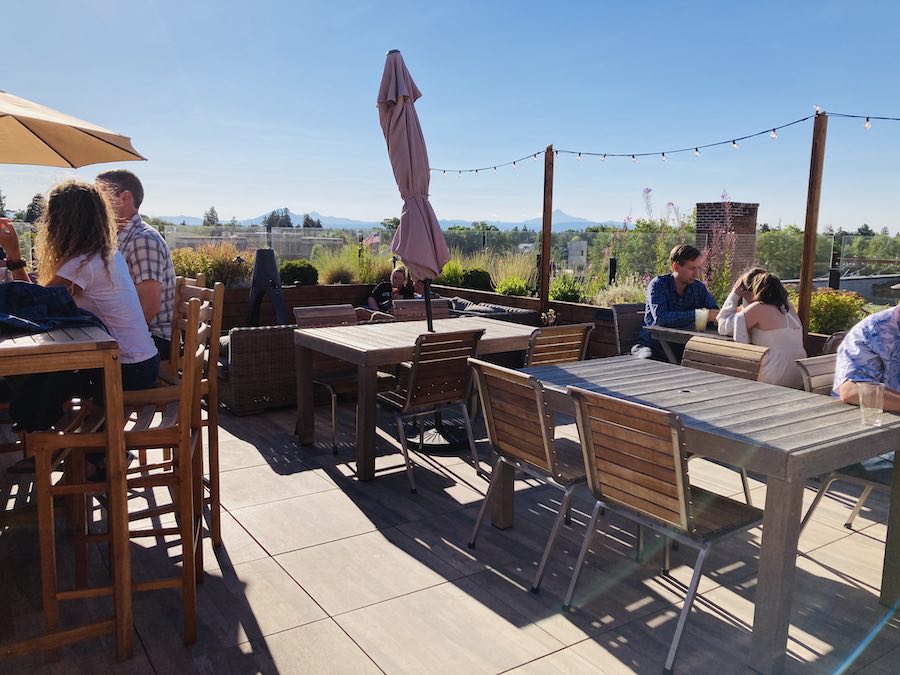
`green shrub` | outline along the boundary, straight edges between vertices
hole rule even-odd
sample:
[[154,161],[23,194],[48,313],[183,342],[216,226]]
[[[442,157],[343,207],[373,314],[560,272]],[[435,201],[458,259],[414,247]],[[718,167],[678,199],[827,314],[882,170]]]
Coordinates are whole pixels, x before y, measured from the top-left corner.
[[232,243],[220,243],[216,244],[206,244],[197,248],[178,248],[171,251],[176,275],[192,277],[200,273],[206,274],[206,284],[211,287],[215,282],[222,282],[227,287],[238,287],[248,284],[252,274],[254,254],[249,251],[240,251]]
[[605,307],[610,307],[614,304],[627,303],[641,303],[646,301],[646,287],[648,282],[637,275],[629,275],[622,277],[618,277],[614,284],[600,289],[590,296],[592,304]]
[[280,278],[283,285],[317,285],[319,273],[316,267],[307,260],[303,259],[297,259],[282,261],[279,267]]
[[441,273],[434,281],[437,284],[456,287],[461,287],[462,278],[464,269],[461,261],[457,258],[453,258],[445,264]]
[[487,270],[479,268],[470,268],[464,270],[460,282],[460,287],[477,290],[492,291],[493,287],[490,274]]
[[552,300],[581,303],[585,300],[584,293],[584,288],[572,274],[566,273],[554,278],[551,282],[549,288],[549,298]]
[[[828,334],[849,329],[859,321],[865,314],[864,309],[865,301],[863,297],[854,291],[838,290],[827,288],[815,288],[811,296],[809,324],[808,328],[809,332]],[[797,307],[799,302],[797,288],[789,288],[788,292],[792,303]]]
[[313,260],[313,264],[318,268],[320,282],[326,284],[349,284],[355,281],[357,272],[358,258],[357,247],[353,245],[343,247],[337,250],[323,248]]
[[376,255],[364,250],[363,255],[358,255],[358,259],[357,263],[358,271],[356,277],[357,282],[363,284],[376,284],[382,281],[389,280],[393,267],[390,257]]
[[503,295],[530,296],[531,290],[527,282],[523,279],[516,277],[509,277],[497,283],[495,290],[498,293]]

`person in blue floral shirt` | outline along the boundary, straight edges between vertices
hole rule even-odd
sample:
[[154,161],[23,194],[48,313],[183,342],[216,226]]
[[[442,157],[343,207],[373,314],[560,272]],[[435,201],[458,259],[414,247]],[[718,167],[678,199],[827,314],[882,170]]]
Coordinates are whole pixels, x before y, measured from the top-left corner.
[[900,305],[868,316],[849,330],[837,352],[833,391],[833,395],[839,397],[843,402],[858,405],[857,382],[878,382],[885,383],[884,410],[900,413]]
[[636,344],[632,350],[632,355],[642,358],[654,358],[664,361],[668,361],[659,342],[653,339],[647,327],[656,325],[679,328],[693,328],[695,321],[695,310],[706,308],[710,309],[708,321],[716,321],[719,306],[704,284],[697,279],[701,266],[701,252],[692,245],[681,244],[674,247],[670,253],[671,273],[655,277],[648,285],[644,324]]

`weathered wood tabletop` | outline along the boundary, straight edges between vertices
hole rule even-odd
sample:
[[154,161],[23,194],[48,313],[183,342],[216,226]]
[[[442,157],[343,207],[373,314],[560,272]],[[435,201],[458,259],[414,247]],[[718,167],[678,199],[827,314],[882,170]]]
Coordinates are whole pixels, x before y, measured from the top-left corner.
[[[749,666],[758,672],[780,672],[784,667],[803,494],[805,479],[900,447],[900,417],[885,413],[881,427],[862,426],[858,408],[821,395],[627,356],[586,361],[564,366],[546,366],[526,369],[546,386],[548,405],[559,411],[573,413],[574,407],[565,387],[575,386],[671,410],[680,416],[685,427],[688,450],[766,475],[767,487],[753,632]],[[892,607],[900,598],[900,474],[894,472],[881,596],[881,603]],[[509,498],[495,512],[500,527],[512,524],[511,474],[500,492]]]
[[[118,659],[130,658],[133,650],[133,632],[131,580],[125,464],[122,388],[118,342],[98,327],[60,329],[38,334],[0,338],[0,376],[20,375],[77,370],[96,369],[102,370],[105,396],[105,421],[107,475],[113,575],[114,619],[98,621],[92,624],[64,630],[57,630],[59,593],[56,586],[55,557],[53,553],[53,514],[44,512],[39,501],[38,512],[42,570],[42,590],[45,618],[45,635],[38,638],[0,645],[0,654],[15,655],[54,648],[92,635],[115,632]],[[50,486],[38,485],[35,490],[45,490]]]
[[[312,444],[314,437],[314,419],[312,373],[312,352],[317,351],[343,360],[358,366],[357,395],[357,474],[360,480],[370,480],[374,477],[377,369],[413,359],[416,338],[427,331],[425,320],[302,329],[295,330],[295,344],[297,348],[297,380],[298,432],[301,444]],[[461,331],[483,328],[486,332],[479,342],[478,355],[525,350],[534,327],[476,317],[434,320],[435,332]]]
[[723,336],[718,333],[713,323],[713,327],[700,331],[693,329],[685,329],[661,326],[648,326],[647,328],[653,338],[659,341],[670,363],[678,365],[679,361],[672,348],[672,345],[685,345],[692,337],[699,336],[729,341],[733,339],[728,336]]

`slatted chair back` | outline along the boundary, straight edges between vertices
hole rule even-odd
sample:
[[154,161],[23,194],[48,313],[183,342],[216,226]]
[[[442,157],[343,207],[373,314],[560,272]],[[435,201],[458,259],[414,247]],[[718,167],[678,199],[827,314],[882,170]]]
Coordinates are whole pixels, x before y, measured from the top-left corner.
[[184,328],[177,322],[186,319],[188,303],[191,298],[197,298],[204,302],[209,302],[212,308],[211,327],[214,337],[208,354],[207,365],[204,371],[204,378],[208,379],[209,370],[215,368],[219,354],[219,346],[218,339],[221,333],[224,296],[224,285],[219,281],[211,288],[205,288],[205,274],[199,273],[196,278],[176,277],[174,296],[170,355],[168,360],[161,363],[161,373],[176,377],[181,372],[183,348],[182,341]]
[[767,347],[698,336],[690,338],[686,345],[681,365],[686,367],[753,380],[757,380],[764,359],[768,351]]
[[[392,304],[393,307],[392,312],[396,320],[401,321],[426,320],[426,309],[424,299],[414,299],[404,300],[400,300],[394,300]],[[432,317],[436,319],[450,318],[449,301],[444,298],[432,298],[431,302],[432,308]]]
[[848,331],[845,330],[834,333],[827,338],[823,346],[822,351],[822,355],[834,354],[836,353],[840,345],[843,341]]
[[479,340],[484,333],[484,329],[475,330],[421,334],[415,342],[414,356],[405,387],[406,400],[404,406],[404,412],[418,408],[432,408],[437,405],[455,403],[466,400],[470,394],[472,382],[472,371],[468,366],[467,360],[476,355]]
[[801,373],[804,390],[813,393],[821,394],[830,396],[833,389],[834,374],[836,365],[836,355],[832,353],[819,356],[800,359],[795,361]]
[[[199,272],[193,277],[181,277],[185,280],[186,284],[193,286],[206,287],[206,273]],[[179,277],[176,277],[176,281],[179,278]]]
[[345,325],[354,325],[358,323],[356,312],[352,305],[348,304],[300,307],[294,307],[295,320],[299,328],[327,327]]
[[568,392],[576,403],[576,419],[582,446],[589,487],[598,500],[618,504],[689,535],[694,531],[691,509],[691,496],[684,440],[684,430],[678,417],[670,412],[570,386]]
[[630,354],[632,348],[637,341],[644,319],[645,303],[619,303],[612,305],[614,328],[617,349],[620,356]]
[[474,372],[490,442],[495,451],[540,469],[552,475],[557,475],[550,412],[544,401],[544,388],[539,380],[522,372],[505,368],[476,359],[469,359],[469,363]]
[[593,329],[593,323],[584,323],[569,325],[536,328],[531,335],[526,356],[526,366],[534,366],[566,363],[584,360],[590,335]]

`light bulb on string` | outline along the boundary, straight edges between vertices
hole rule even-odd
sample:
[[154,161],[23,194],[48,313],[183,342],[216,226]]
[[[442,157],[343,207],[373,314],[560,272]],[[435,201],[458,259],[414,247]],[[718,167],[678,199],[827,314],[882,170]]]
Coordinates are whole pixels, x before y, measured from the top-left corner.
[[664,152],[662,153],[661,154],[661,160],[662,162],[666,162],[667,160],[666,154]]
[[605,153],[601,155],[600,159],[601,161],[605,161],[605,160],[607,156]]
[[695,157],[700,157],[701,155],[699,148],[695,148],[693,153]]
[[538,158],[538,153],[535,153],[533,156],[533,160],[536,162]]
[[778,136],[776,129],[772,129],[770,136],[773,141],[776,140],[777,140]]
[[580,152],[578,152],[577,156],[577,160],[580,161],[582,160],[582,153]]
[[632,156],[631,154],[631,158],[633,162],[637,163],[638,161],[637,157],[633,154]]
[[492,173],[496,174],[497,170],[496,166],[492,167]]
[[866,117],[864,124],[864,128],[867,130],[871,128],[872,126],[871,121],[869,117]]
[[737,140],[733,140],[732,139],[731,146],[734,150],[738,150],[740,146],[739,145],[736,141]]
[[445,170],[443,170],[443,175],[446,175],[447,173],[447,171]]
[[512,163],[512,168],[513,170],[517,170],[517,164],[514,160]]
[[814,108],[815,114],[817,114],[818,115],[821,111],[821,109],[819,105],[815,105]]

